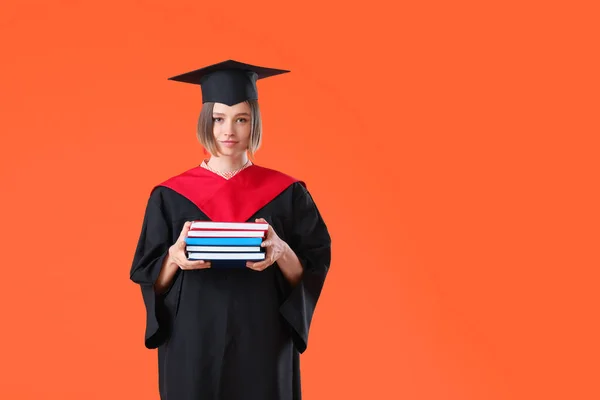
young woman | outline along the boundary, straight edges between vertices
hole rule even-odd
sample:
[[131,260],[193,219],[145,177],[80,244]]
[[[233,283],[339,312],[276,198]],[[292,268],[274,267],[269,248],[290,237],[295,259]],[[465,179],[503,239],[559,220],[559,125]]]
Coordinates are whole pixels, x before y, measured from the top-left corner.
[[[278,171],[253,164],[249,158],[259,147],[262,139],[261,122],[256,85],[256,80],[290,71],[271,69],[230,60],[169,79],[201,85],[203,105],[198,126],[198,140],[211,155],[200,164],[153,187],[150,193],[130,274],[131,280],[140,286],[146,311],[145,347],[158,350],[159,389],[161,400],[295,400],[301,398],[299,355],[307,349],[309,327],[330,265],[331,241],[327,228],[304,182]],[[185,240],[193,220],[228,222],[267,222],[268,230],[262,245],[266,253],[265,261],[247,262],[236,268],[225,268],[215,261],[188,260]]]

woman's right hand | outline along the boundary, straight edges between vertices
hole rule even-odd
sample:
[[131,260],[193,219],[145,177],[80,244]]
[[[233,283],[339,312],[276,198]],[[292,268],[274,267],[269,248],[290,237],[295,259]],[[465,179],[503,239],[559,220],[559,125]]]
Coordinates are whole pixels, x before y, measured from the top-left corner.
[[169,254],[170,262],[176,265],[183,270],[190,270],[210,268],[211,266],[210,261],[198,260],[188,260],[185,253],[186,245],[185,240],[192,223],[188,220],[184,225],[177,241],[169,249]]

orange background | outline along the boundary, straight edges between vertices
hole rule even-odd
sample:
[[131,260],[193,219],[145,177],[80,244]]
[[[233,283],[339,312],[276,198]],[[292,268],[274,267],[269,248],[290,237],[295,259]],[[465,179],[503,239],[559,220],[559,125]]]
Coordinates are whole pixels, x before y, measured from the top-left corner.
[[209,2],[187,1],[88,2],[67,0],[51,2],[3,1],[0,7],[0,130],[2,268],[0,298],[2,306],[0,399],[158,399],[155,352],[143,348],[144,316],[141,294],[128,275],[150,186],[199,162],[203,153],[193,133],[201,104],[200,88],[168,81],[167,77],[228,58],[293,71],[259,83],[266,140],[255,161],[306,180],[330,228],[333,239],[333,265],[315,317],[307,352],[301,357],[305,399],[409,399],[414,400],[599,399],[598,249],[599,241],[598,151],[599,117],[598,10],[582,2],[457,2],[411,1],[395,6],[379,1],[356,3]]

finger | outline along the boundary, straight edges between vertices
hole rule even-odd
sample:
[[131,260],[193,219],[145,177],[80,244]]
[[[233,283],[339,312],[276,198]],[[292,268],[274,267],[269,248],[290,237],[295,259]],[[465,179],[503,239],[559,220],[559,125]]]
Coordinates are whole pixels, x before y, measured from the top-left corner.
[[187,262],[182,265],[182,269],[189,269],[187,270],[196,269],[201,269],[208,268],[212,267],[210,261],[198,260],[199,261]]
[[272,242],[272,241],[268,239],[266,240],[261,243],[261,247],[266,247],[271,246]]
[[188,233],[191,226],[192,221],[186,221],[181,231],[179,236],[178,241],[184,241]]
[[275,232],[271,225],[263,218],[258,218],[254,220],[256,221],[254,222],[261,223],[266,223],[267,225],[266,237],[270,237],[271,235],[275,233]]
[[194,269],[202,269],[211,268],[211,265],[210,261],[203,261],[200,263],[196,263],[194,264],[189,268]]
[[175,245],[178,257],[186,258],[186,250],[187,244],[185,240],[185,238],[179,238]]
[[192,266],[204,264],[209,263],[211,262],[209,260],[193,259],[187,259],[184,261],[187,265]]
[[199,264],[207,261],[205,260],[197,259],[191,258],[191,259],[183,252],[178,252],[173,258],[173,260],[177,263],[182,266],[191,266],[195,264]]
[[261,271],[265,269],[265,268],[269,266],[269,262],[267,261],[260,261],[262,262],[251,263],[253,264],[248,267],[254,270]]
[[[268,222],[263,218],[259,218],[255,219],[255,222],[258,223],[266,223],[268,225]],[[268,228],[268,226],[266,227]]]
[[210,261],[204,260],[189,260],[186,264],[192,267],[198,266],[210,263]]
[[269,224],[267,227],[267,229],[266,233],[267,237],[272,237],[277,235],[272,225]]
[[260,264],[256,263],[248,267],[249,268],[256,271],[261,271],[261,269]]

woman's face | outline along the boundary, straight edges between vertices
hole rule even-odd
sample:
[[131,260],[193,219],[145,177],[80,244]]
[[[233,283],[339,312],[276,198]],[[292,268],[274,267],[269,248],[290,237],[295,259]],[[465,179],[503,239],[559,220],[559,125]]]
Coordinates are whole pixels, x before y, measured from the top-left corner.
[[251,129],[251,111],[250,107],[245,101],[232,106],[230,106],[220,103],[215,103],[213,110],[213,131],[219,153],[225,156],[235,156],[243,153],[248,149],[249,145]]

